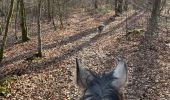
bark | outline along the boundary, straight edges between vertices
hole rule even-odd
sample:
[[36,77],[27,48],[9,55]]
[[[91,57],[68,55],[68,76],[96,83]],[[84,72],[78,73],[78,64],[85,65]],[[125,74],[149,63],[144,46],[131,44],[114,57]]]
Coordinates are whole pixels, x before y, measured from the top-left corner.
[[8,31],[8,28],[11,18],[13,12],[14,0],[11,0],[10,5],[10,7],[6,21],[5,32],[3,38],[3,39],[0,50],[0,62],[1,62],[3,58],[4,50],[6,43]]
[[0,8],[0,15],[1,17],[5,16],[5,14]]
[[122,13],[124,8],[124,5],[123,0],[115,0],[115,15],[123,14]]
[[37,16],[38,14],[37,19],[37,25],[38,39],[38,49],[37,47],[38,52],[37,57],[42,57],[42,51],[41,38],[41,26],[40,22],[41,12],[41,0],[38,0],[38,11]]
[[58,11],[59,15],[58,13],[60,25],[60,29],[63,29],[64,26],[63,21],[63,16],[62,7],[60,6],[62,6],[58,0],[57,1]]
[[94,8],[97,9],[98,9],[98,1],[96,0],[94,0]]
[[161,0],[161,6],[160,11],[162,11],[166,5],[167,1],[168,0]]
[[124,11],[127,11],[128,9],[128,0],[125,0],[124,3]]
[[118,12],[121,13],[123,12],[123,0],[118,0]]
[[50,22],[52,18],[51,17],[51,4],[50,0],[47,0],[48,10],[48,21]]
[[156,34],[155,30],[156,32],[156,30],[158,26],[158,19],[160,15],[160,14],[161,0],[154,0],[153,3],[152,12],[151,13],[151,17],[149,21],[149,24],[147,29],[148,33],[147,32],[146,37],[149,36],[147,37],[152,38],[154,34],[155,33]]
[[25,8],[24,4],[24,0],[20,0],[20,25],[22,33],[22,42],[25,42],[29,40],[28,34],[27,31],[26,19]]
[[115,14],[117,14],[117,13],[118,9],[117,11],[118,0],[115,0]]
[[56,30],[57,30],[55,22],[55,18],[54,20],[55,17],[54,10],[55,9],[54,4],[55,3],[54,0],[53,0],[52,9],[52,23],[55,31]]
[[19,4],[19,0],[17,0],[16,4],[16,8],[15,21],[15,39],[17,40],[18,39],[17,32],[17,24],[18,14]]
[[0,22],[0,35],[2,35],[2,26]]

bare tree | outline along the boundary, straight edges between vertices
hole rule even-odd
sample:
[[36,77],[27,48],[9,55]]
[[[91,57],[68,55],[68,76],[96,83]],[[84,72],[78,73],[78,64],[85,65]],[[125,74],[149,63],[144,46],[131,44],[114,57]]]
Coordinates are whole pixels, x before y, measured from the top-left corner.
[[54,12],[55,8],[54,4],[55,2],[56,1],[52,0],[52,23],[55,31],[57,28],[56,29],[55,18],[54,20],[55,17],[55,13]]
[[128,0],[115,0],[115,14],[118,15],[122,14],[123,12],[128,10]]
[[48,11],[48,21],[51,21],[51,16],[52,18],[51,13],[51,1],[49,0],[47,0],[47,4],[48,8],[47,7]]
[[2,26],[0,22],[0,36],[2,33]]
[[38,1],[38,6],[37,13],[38,11],[37,16],[37,26],[38,40],[38,46],[37,51],[38,49],[37,57],[42,57],[42,51],[41,38],[41,26],[40,22],[41,14],[41,2],[43,1],[39,0]]
[[128,9],[128,0],[124,0],[124,10],[127,11]]
[[28,34],[27,31],[26,18],[25,8],[24,4],[24,0],[20,0],[20,25],[22,32],[22,42],[25,42],[29,40]]
[[10,7],[6,21],[5,32],[3,38],[3,39],[0,50],[0,61],[2,61],[3,57],[4,50],[6,43],[8,31],[8,28],[12,14],[13,10],[14,2],[14,0],[11,0],[10,5]]
[[161,6],[160,11],[162,11],[166,5],[167,1],[168,0],[161,0]]
[[97,9],[98,9],[98,0],[94,0],[94,8]]
[[15,39],[17,40],[18,39],[17,32],[17,26],[18,16],[19,4],[19,0],[17,0],[16,5],[15,20],[15,33],[14,31],[15,35]]
[[151,18],[150,18],[147,30],[146,34],[145,32],[146,38],[147,36],[149,40],[150,39],[154,36],[153,35],[157,36],[156,35],[155,29],[156,30],[158,26],[158,18],[160,15],[161,1],[162,0],[153,0],[153,5],[151,14]]
[[115,15],[119,15],[123,12],[124,8],[124,0],[115,0]]
[[64,27],[64,22],[68,17],[69,13],[71,13],[68,8],[68,5],[70,0],[56,0],[56,6],[57,8],[55,10],[59,21],[60,27],[60,29],[63,29]]
[[62,5],[63,7],[62,1],[57,0],[57,7],[59,19],[60,25],[60,29],[62,29],[64,27],[63,22],[63,18]]
[[4,12],[0,9],[0,16],[5,16]]

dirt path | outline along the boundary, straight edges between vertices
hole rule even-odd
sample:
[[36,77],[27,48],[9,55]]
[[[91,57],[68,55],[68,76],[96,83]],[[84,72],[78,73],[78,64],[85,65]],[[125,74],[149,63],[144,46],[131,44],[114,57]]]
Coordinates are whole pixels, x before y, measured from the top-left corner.
[[[149,69],[143,69],[147,72],[142,72],[139,74],[138,69],[135,65],[137,61],[134,59],[137,59],[138,49],[140,41],[127,41],[123,31],[121,33],[122,27],[125,27],[126,20],[132,22],[142,16],[144,14],[143,10],[135,13],[129,13],[126,19],[126,14],[116,18],[114,22],[105,27],[104,31],[100,34],[96,32],[96,28],[100,23],[105,18],[112,15],[112,13],[107,14],[96,20],[96,16],[92,16],[87,13],[81,13],[73,14],[69,20],[71,24],[67,26],[65,30],[55,32],[51,30],[45,31],[42,36],[43,48],[43,59],[35,60],[31,62],[24,60],[26,58],[32,55],[32,54],[36,49],[36,36],[32,37],[32,40],[26,43],[22,44],[18,44],[7,49],[5,55],[6,59],[2,62],[2,66],[0,71],[0,75],[22,75],[17,77],[17,81],[11,85],[12,89],[12,95],[5,99],[14,99],[30,100],[30,98],[34,100],[76,100],[79,98],[80,94],[77,88],[74,83],[75,71],[75,59],[76,57],[82,60],[82,65],[99,73],[102,73],[109,70],[114,68],[115,63],[114,58],[119,55],[123,55],[127,60],[129,75],[129,83],[125,89],[125,98],[128,100],[136,100],[140,99],[145,100],[151,100],[151,98],[160,97],[155,99],[159,100],[164,100],[163,97],[166,99],[170,96],[169,91],[170,87],[168,86],[169,78],[169,73],[168,52],[169,49],[165,49],[163,58],[167,58],[168,60],[165,60],[165,64],[163,69],[157,68],[158,71],[154,71],[150,73],[149,71],[153,70],[153,68]],[[157,74],[161,71],[162,80],[158,80],[157,85],[152,85],[152,83],[148,83],[145,78],[149,78],[153,75]],[[144,93],[145,87],[149,88],[159,86],[161,87],[155,89],[154,91]],[[143,83],[139,80],[141,80],[145,80],[147,82]],[[161,89],[161,91],[155,91]],[[158,83],[163,80],[160,84]]]

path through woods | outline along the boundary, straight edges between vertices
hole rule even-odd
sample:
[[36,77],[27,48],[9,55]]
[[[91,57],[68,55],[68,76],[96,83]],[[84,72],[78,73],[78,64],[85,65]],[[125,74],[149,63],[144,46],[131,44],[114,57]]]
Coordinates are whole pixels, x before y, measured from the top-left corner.
[[[68,24],[64,30],[53,31],[48,25],[43,24],[42,26],[43,32],[42,36],[43,52],[43,58],[30,61],[26,61],[25,59],[31,56],[36,50],[37,43],[36,39],[38,39],[34,33],[31,37],[31,41],[27,42],[23,44],[19,44],[13,45],[9,40],[9,46],[5,52],[5,58],[1,65],[0,75],[16,75],[17,81],[11,84],[12,92],[11,96],[10,96],[5,99],[24,99],[24,100],[32,98],[32,99],[67,100],[76,100],[79,98],[80,94],[77,88],[74,83],[75,73],[75,59],[76,57],[82,60],[82,66],[83,66],[98,72],[98,73],[102,73],[114,68],[115,64],[114,58],[120,55],[124,55],[128,66],[129,76],[129,82],[125,89],[125,100],[136,100],[140,99],[145,100],[167,100],[170,96],[170,73],[169,75],[170,69],[170,57],[170,48],[162,43],[162,40],[158,45],[158,61],[160,66],[156,68],[148,66],[144,66],[144,68],[139,67],[135,67],[135,65],[138,65],[140,52],[140,43],[142,40],[143,33],[136,37],[134,36],[132,40],[128,40],[125,36],[124,37],[125,33],[124,29],[127,19],[129,24],[135,21],[139,21],[140,22],[139,18],[145,15],[145,11],[140,11],[136,12],[129,12],[127,17],[126,13],[116,18],[116,20],[105,27],[104,31],[101,33],[96,33],[96,27],[109,16],[113,15],[113,13],[108,13],[102,16],[96,14],[92,15],[86,12],[78,12],[72,15],[69,20]],[[170,38],[163,35],[166,40],[170,42]]]

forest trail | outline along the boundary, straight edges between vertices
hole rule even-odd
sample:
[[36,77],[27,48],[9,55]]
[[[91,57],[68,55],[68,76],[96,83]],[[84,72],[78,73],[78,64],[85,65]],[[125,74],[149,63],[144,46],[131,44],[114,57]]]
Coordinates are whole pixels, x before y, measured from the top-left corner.
[[[161,77],[161,83],[153,86],[151,83],[141,83],[148,87],[163,86],[164,88],[159,89],[162,91],[155,90],[150,92],[151,98],[155,98],[159,96],[167,98],[170,97],[169,89],[170,89],[169,73],[168,73],[170,65],[169,61],[170,53],[168,47],[165,47],[165,50],[161,52],[159,56],[164,60],[164,68],[162,69],[157,68],[157,72],[153,74],[148,72],[155,69],[145,69],[149,71],[141,73],[142,77],[138,76],[137,67],[136,69],[133,65],[135,61],[136,53],[138,53],[138,46],[140,42],[140,37],[135,40],[129,41],[126,39],[124,30],[122,30],[126,23],[126,19],[130,24],[145,14],[144,11],[140,11],[136,12],[129,12],[127,17],[126,13],[122,14],[120,17],[116,17],[115,21],[106,26],[102,33],[97,33],[96,29],[100,24],[102,22],[108,18],[108,16],[112,16],[114,13],[108,13],[102,16],[96,15],[92,15],[88,13],[84,12],[79,12],[72,15],[68,20],[70,24],[66,26],[63,30],[54,31],[50,28],[46,27],[50,25],[42,25],[42,32],[43,54],[43,58],[30,61],[24,60],[29,57],[36,51],[37,41],[36,42],[37,37],[35,35],[31,36],[31,41],[23,44],[18,44],[10,46],[5,52],[5,57],[0,70],[0,75],[16,75],[17,81],[11,84],[12,89],[11,91],[12,95],[5,99],[22,99],[26,100],[31,99],[37,100],[41,99],[48,100],[78,100],[80,92],[74,83],[75,73],[75,58],[81,59],[82,66],[93,70],[98,73],[102,73],[110,70],[114,68],[115,64],[115,57],[122,55],[126,58],[129,74],[129,83],[125,89],[125,98],[128,100],[137,100],[140,95],[149,95],[142,93],[145,87],[136,88],[136,81],[145,78],[149,78],[153,75],[160,73],[166,77]],[[161,56],[162,52],[163,54],[168,56]],[[135,89],[137,89],[138,96],[137,94]],[[159,100],[162,98],[156,98]]]

